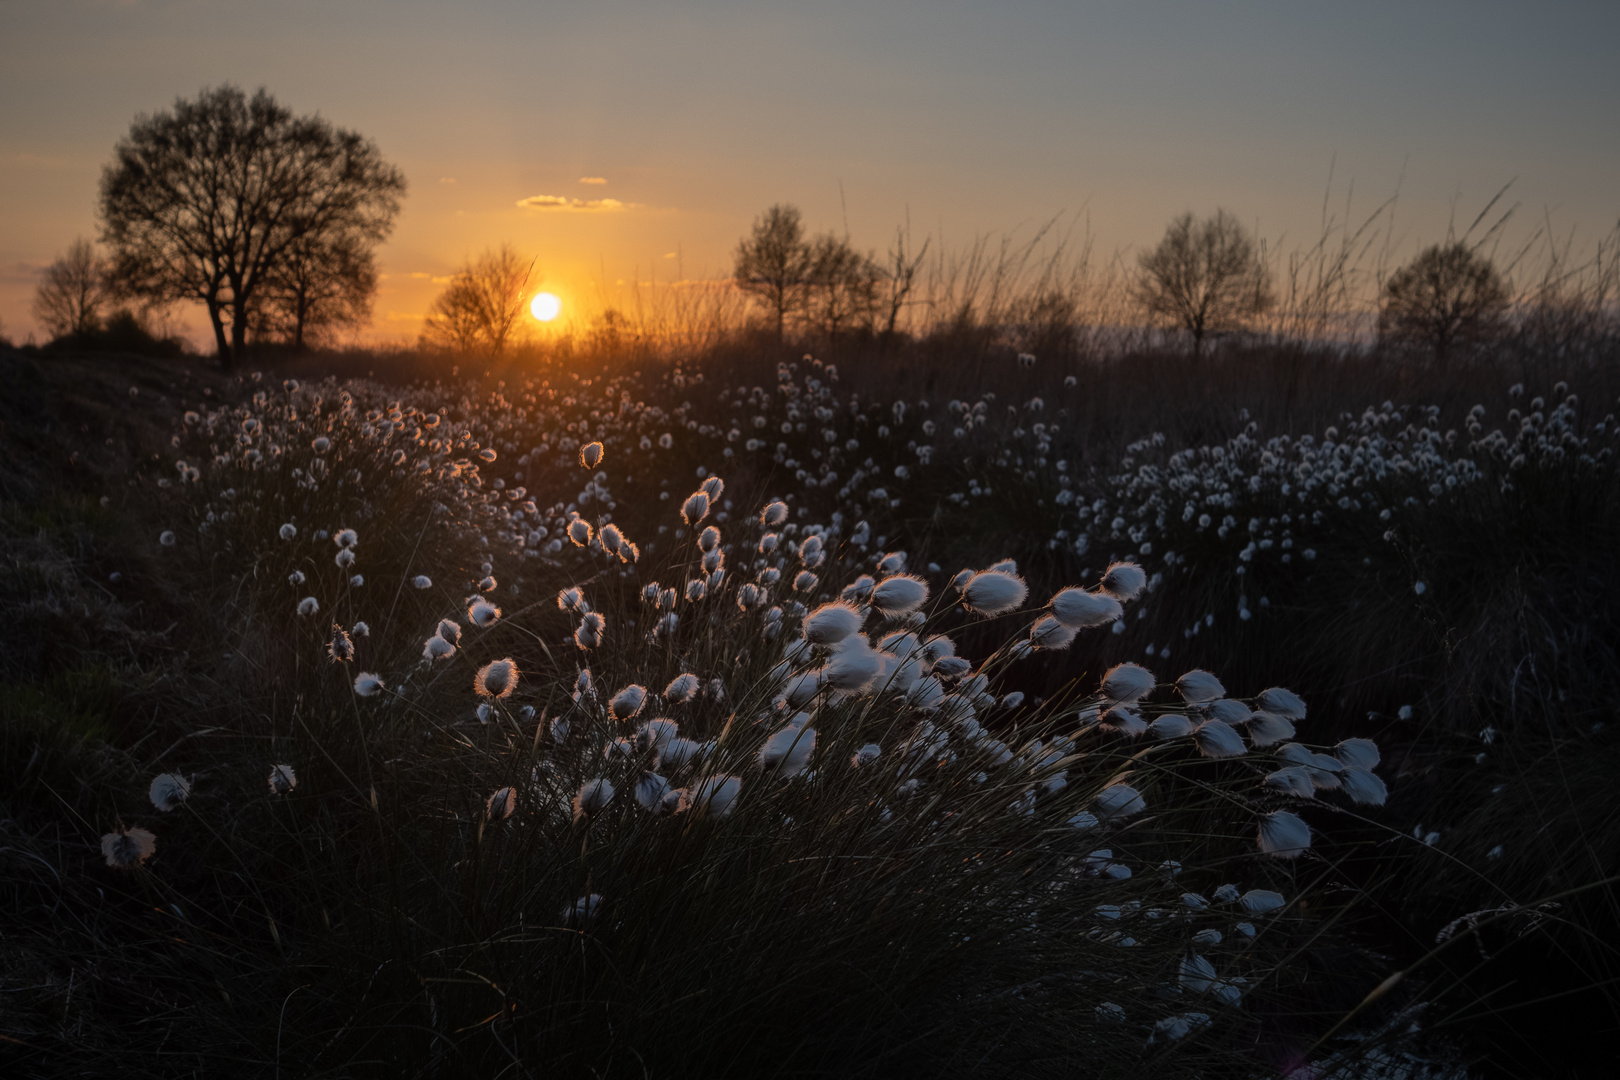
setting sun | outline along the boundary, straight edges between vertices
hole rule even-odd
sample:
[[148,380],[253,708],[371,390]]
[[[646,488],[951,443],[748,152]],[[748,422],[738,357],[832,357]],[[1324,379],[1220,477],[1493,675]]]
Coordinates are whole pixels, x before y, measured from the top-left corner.
[[529,308],[534,318],[542,322],[549,322],[555,319],[560,312],[561,302],[556,295],[546,292],[541,292],[534,297]]

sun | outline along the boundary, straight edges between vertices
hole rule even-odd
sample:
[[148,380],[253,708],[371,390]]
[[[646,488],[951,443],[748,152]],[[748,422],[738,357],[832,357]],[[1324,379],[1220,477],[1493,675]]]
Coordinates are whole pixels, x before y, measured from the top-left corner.
[[546,292],[541,292],[534,297],[529,308],[534,318],[542,322],[549,322],[557,318],[561,309],[561,302],[556,295]]

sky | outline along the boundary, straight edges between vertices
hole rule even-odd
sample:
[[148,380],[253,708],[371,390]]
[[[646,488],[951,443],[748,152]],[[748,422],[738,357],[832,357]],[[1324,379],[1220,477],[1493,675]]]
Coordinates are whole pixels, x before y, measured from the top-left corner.
[[[371,339],[411,341],[442,282],[464,259],[505,240],[529,256],[569,313],[585,310],[630,282],[723,278],[738,239],[771,203],[797,204],[811,229],[847,231],[857,246],[882,249],[902,221],[951,248],[984,233],[1025,234],[1060,213],[1087,229],[1097,251],[1129,253],[1155,241],[1173,215],[1227,208],[1284,248],[1316,237],[1331,173],[1334,211],[1366,212],[1398,191],[1393,239],[1406,251],[1443,238],[1453,217],[1465,223],[1506,183],[1523,229],[1544,221],[1583,238],[1606,234],[1620,218],[1620,4],[1612,2],[1189,3],[1008,0],[986,3],[819,0],[814,3],[465,0],[0,0],[0,332],[18,341],[36,330],[28,307],[38,273],[77,236],[95,237],[99,172],[134,119],[222,82],[267,89],[287,106],[367,135],[405,174],[411,189],[380,259],[383,274]],[[205,322],[196,310],[182,318],[197,332]]]

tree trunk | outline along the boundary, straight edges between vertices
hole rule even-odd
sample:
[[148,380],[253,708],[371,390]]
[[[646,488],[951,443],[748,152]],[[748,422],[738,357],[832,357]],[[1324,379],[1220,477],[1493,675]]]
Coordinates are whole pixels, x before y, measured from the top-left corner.
[[232,350],[234,356],[239,358],[245,350],[245,342],[247,326],[247,314],[245,298],[233,297],[232,308],[232,316],[233,322],[231,330]]
[[209,297],[206,303],[208,312],[216,340],[216,350],[223,370],[231,370],[232,358],[230,346],[226,338],[221,317],[219,301],[214,297]]

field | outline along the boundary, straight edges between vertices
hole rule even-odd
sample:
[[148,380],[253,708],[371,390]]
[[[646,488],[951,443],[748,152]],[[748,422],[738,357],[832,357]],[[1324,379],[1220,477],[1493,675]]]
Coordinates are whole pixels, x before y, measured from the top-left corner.
[[731,341],[672,356],[521,352],[497,364],[360,354],[301,357],[225,375],[202,360],[4,353],[0,526],[4,949],[0,1030],[17,1075],[598,1076],[1601,1076],[1620,1023],[1620,805],[1611,796],[1620,694],[1616,365],[1537,359],[1435,369],[1402,358],[1235,347],[1201,358],[1148,350],[1109,360],[871,348],[816,358],[760,341]]

